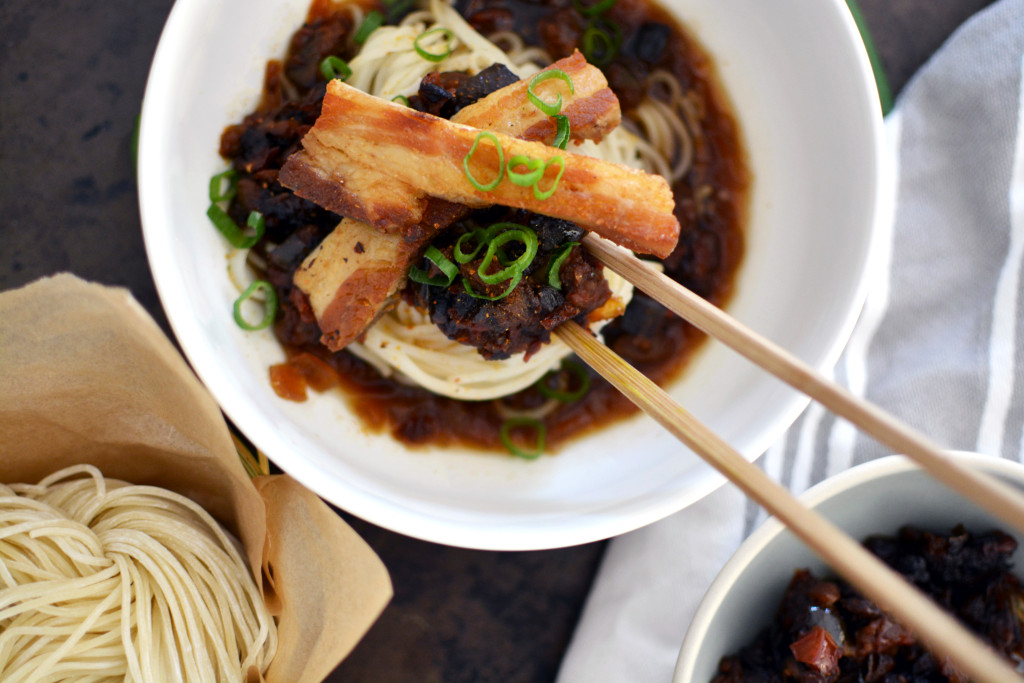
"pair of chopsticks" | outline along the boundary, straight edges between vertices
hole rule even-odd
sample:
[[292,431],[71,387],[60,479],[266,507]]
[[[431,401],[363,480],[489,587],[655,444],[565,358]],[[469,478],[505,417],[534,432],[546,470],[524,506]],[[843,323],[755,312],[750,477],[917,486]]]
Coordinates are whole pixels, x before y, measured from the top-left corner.
[[[567,322],[555,332],[575,353],[623,394],[777,518],[850,583],[915,633],[928,648],[948,657],[962,671],[981,683],[1003,683],[1022,679],[1009,664],[921,592],[833,524],[804,505],[685,410],[664,391],[574,322]],[[592,234],[584,237],[584,244],[597,259],[669,309],[782,380],[846,419],[896,452],[912,458],[935,478],[1024,532],[1024,498],[1002,481],[964,467],[944,455],[936,445],[883,411],[842,389],[784,350],[754,332],[623,249]]]

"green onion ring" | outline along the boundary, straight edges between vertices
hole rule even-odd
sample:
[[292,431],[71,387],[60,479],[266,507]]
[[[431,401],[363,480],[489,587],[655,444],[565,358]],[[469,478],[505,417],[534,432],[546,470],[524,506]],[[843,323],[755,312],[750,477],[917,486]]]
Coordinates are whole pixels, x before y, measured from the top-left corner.
[[562,287],[559,274],[562,266],[569,255],[573,247],[577,246],[581,243],[573,241],[562,245],[553,257],[549,267],[548,276],[548,284],[556,289],[561,291]]
[[[514,266],[515,269],[523,271],[531,264],[536,255],[536,250],[532,243],[536,241],[536,234],[533,229],[523,224],[512,222],[501,222],[490,225],[486,230],[485,239],[491,256],[497,255],[503,266]],[[516,259],[509,260],[500,248],[513,239],[518,239],[524,246],[524,253]],[[506,233],[518,233],[511,236],[506,236]],[[486,251],[484,259],[489,257]]]
[[623,40],[623,32],[619,24],[614,21],[603,16],[597,16],[592,19],[590,24],[609,35],[616,50],[621,47]]
[[485,294],[479,294],[473,290],[469,281],[466,277],[462,277],[462,283],[466,293],[475,298],[491,301],[496,301],[505,298],[512,292],[522,279],[522,271],[516,271],[507,288],[501,293],[494,296],[489,296]]
[[247,227],[251,228],[254,232],[252,236],[257,241],[262,237],[265,232],[265,216],[260,212],[251,210],[247,218]]
[[573,82],[567,73],[559,69],[549,69],[540,72],[530,79],[527,89],[528,99],[539,109],[548,116],[553,116],[559,113],[563,102],[561,93],[559,93],[554,103],[548,103],[541,99],[534,91],[534,87],[547,80],[555,78],[563,81],[568,85],[570,94],[575,94]]
[[[485,229],[479,228],[461,235],[454,245],[453,251],[453,255],[456,261],[461,264],[468,263],[473,260],[486,245],[493,235],[495,226]],[[463,248],[464,242],[471,240],[477,240],[476,245],[470,253],[466,253]],[[503,224],[494,224],[499,226]]]
[[[452,30],[444,27],[436,27],[425,31],[418,36],[414,41],[414,47],[419,56],[431,62],[439,62],[444,60],[453,50],[455,36]],[[442,53],[434,53],[421,46],[421,40],[427,37],[438,33],[445,34],[445,51]]]
[[547,160],[544,166],[544,172],[551,165],[556,162],[560,164],[560,169],[549,190],[543,192],[539,188],[539,182],[533,186],[534,197],[539,200],[547,200],[556,190],[560,180],[565,170],[565,162],[563,157],[556,155]]
[[407,107],[411,106],[408,98],[402,94],[398,94],[392,98],[391,102],[397,102]]
[[450,261],[439,249],[431,245],[425,250],[424,257],[435,265],[444,274],[430,278],[426,271],[416,266],[411,267],[409,273],[409,279],[422,284],[447,288],[451,285],[458,273],[458,266]]
[[[576,401],[583,397],[589,390],[591,385],[591,378],[585,367],[581,364],[570,359],[566,359],[562,361],[559,371],[552,370],[545,374],[536,384],[536,388],[543,396],[567,403]],[[557,378],[564,372],[579,379],[579,387],[571,391],[552,388],[548,382],[552,379]]]
[[[471,148],[463,160],[463,166],[466,177],[476,189],[485,192],[491,191],[496,188],[502,179],[505,171],[504,156],[501,144],[496,135],[487,131],[481,131],[477,135]],[[497,149],[499,164],[498,163],[499,172],[496,178],[491,182],[485,185],[476,180],[469,169],[469,161],[474,154],[481,139],[486,138],[493,142]]]
[[[214,203],[231,199],[237,194],[238,173],[233,169],[229,169],[213,176],[210,181],[209,190],[209,195],[210,201]],[[227,188],[222,191],[224,181],[227,181]]]
[[265,230],[265,221],[261,213],[256,211],[250,212],[247,221],[247,226],[253,229],[254,234],[246,234],[218,204],[211,204],[207,211],[207,216],[218,230],[232,246],[238,249],[247,249],[252,247],[262,238]]
[[[527,417],[514,417],[504,421],[499,430],[499,436],[503,444],[510,453],[519,457],[529,460],[537,459],[544,451],[546,432],[546,428],[543,422],[535,418]],[[533,448],[525,449],[520,448],[511,440],[511,430],[522,427],[533,428],[536,432],[536,441]]]
[[617,0],[600,0],[592,5],[587,6],[580,0],[573,0],[573,3],[578,12],[584,16],[591,17],[604,13],[616,4]]
[[[522,272],[531,264],[536,255],[538,247],[538,242],[536,234],[531,228],[512,223],[498,225],[511,225],[517,227],[502,232],[490,240],[477,272],[479,279],[486,284],[497,284],[506,280],[517,274],[521,277]],[[513,240],[521,242],[525,249],[522,255],[495,273],[486,272],[500,247]]]
[[[507,176],[511,182],[519,186],[526,187],[534,186],[543,176],[544,170],[544,161],[541,159],[537,159],[524,155],[515,155],[509,159],[506,169]],[[521,173],[514,170],[517,166],[526,166],[529,170],[525,173]]]
[[[273,287],[267,280],[256,280],[246,288],[233,304],[233,313],[236,324],[245,331],[257,331],[269,327],[273,322],[276,316],[278,304],[277,295]],[[255,294],[259,289],[265,293],[264,310],[264,316],[255,326],[247,322],[242,315],[241,310],[242,305]]]
[[565,150],[570,137],[570,123],[568,117],[562,114],[558,114],[554,116],[556,124],[556,134],[552,146]]
[[353,42],[362,45],[372,33],[384,23],[384,16],[376,10],[372,10],[367,14],[353,38]]
[[466,253],[463,248],[464,241],[482,238],[482,230],[475,230],[467,233],[460,236],[453,248],[453,255],[457,263],[464,264],[470,262],[479,252],[484,246],[485,242],[481,239],[476,244],[471,253]]
[[326,81],[337,79],[344,80],[351,76],[352,72],[347,62],[336,56],[331,56],[324,58],[320,64],[320,70]]
[[618,48],[613,37],[593,23],[584,31],[582,38],[582,51],[587,61],[599,67],[608,65],[614,58],[618,52]]
[[136,115],[134,118],[133,130],[130,143],[130,150],[133,166],[137,172],[138,155],[139,137],[141,121],[141,115]]

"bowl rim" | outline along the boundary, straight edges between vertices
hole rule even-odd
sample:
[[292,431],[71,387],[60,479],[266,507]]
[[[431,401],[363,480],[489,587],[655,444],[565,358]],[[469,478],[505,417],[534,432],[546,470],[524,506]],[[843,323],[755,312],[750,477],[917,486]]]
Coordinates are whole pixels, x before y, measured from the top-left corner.
[[[771,516],[744,540],[726,562],[708,587],[691,620],[679,650],[672,679],[673,683],[691,683],[692,675],[704,638],[729,592],[740,579],[754,559],[789,529],[775,517]],[[888,455],[859,464],[830,477],[811,487],[797,498],[800,502],[812,509],[838,495],[882,478],[910,472],[924,472],[923,468],[905,455]],[[1020,463],[995,456],[967,451],[951,450],[944,453],[959,463],[995,475],[1003,475],[1024,485],[1024,466]]]
[[[467,529],[465,525],[442,514],[427,516],[410,507],[401,506],[349,481],[344,501],[334,500],[336,485],[329,489],[313,463],[279,452],[286,444],[275,435],[273,425],[253,422],[251,412],[232,399],[237,392],[213,361],[182,341],[181,349],[224,412],[238,425],[246,424],[245,435],[296,480],[357,516],[382,527],[427,541],[471,548],[495,550],[528,550],[563,547],[602,540],[657,521],[703,497],[725,482],[725,478],[709,468],[687,491],[641,509],[633,505],[567,517],[558,523],[541,524],[524,531],[504,527]],[[179,276],[162,258],[159,247],[169,236],[154,238],[152,226],[160,225],[148,179],[163,177],[150,157],[150,139],[159,128],[159,105],[168,95],[159,93],[161,77],[173,66],[168,36],[179,38],[204,4],[204,0],[178,0],[173,7],[156,50],[147,83],[140,121],[138,183],[144,236],[151,272],[172,329],[183,341],[202,334],[201,325],[187,317],[191,302],[173,285]],[[816,367],[822,369],[834,366],[850,336],[861,311],[876,259],[872,256],[886,231],[891,228],[894,204],[888,181],[888,160],[884,150],[883,122],[880,115],[864,122],[872,137],[865,150],[872,155],[871,174],[864,182],[873,192],[870,224],[865,226],[865,252],[858,279],[851,284],[852,295],[841,324],[837,325],[829,342],[823,344]],[[861,99],[881,111],[866,50],[852,56],[859,68],[848,76]],[[843,0],[830,0],[827,4],[847,38],[860,44],[860,36]],[[778,424],[791,425],[811,400],[794,391],[779,410]],[[754,459],[778,437],[765,433],[756,438],[748,458]]]

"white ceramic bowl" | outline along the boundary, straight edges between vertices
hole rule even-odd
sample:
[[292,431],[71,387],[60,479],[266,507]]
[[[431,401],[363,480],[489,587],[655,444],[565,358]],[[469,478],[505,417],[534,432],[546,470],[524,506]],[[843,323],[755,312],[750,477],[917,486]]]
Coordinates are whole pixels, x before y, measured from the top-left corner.
[[[795,570],[807,567],[818,576],[834,574],[818,557],[773,517],[756,530],[733,555],[710,586],[696,612],[681,647],[673,679],[673,683],[708,683],[713,679],[721,657],[738,651],[770,623]],[[911,524],[935,531],[948,531],[961,522],[968,530],[985,531],[999,528],[1019,537],[1012,528],[931,478],[906,457],[891,456],[856,466],[809,489],[799,498],[858,541],[875,534],[893,535],[903,526]],[[995,476],[1024,492],[1024,465],[999,458],[968,453],[952,453],[957,460]],[[1018,572],[1024,560],[1024,547],[1018,547],[1013,559]]]
[[[266,59],[283,55],[289,35],[300,25],[310,0],[177,0],[167,23],[150,72],[140,128],[139,187],[145,242],[161,300],[184,353],[229,417],[279,466],[329,501],[371,522],[419,538],[459,546],[492,549],[540,549],[584,543],[623,533],[682,509],[719,486],[723,479],[649,420],[639,417],[578,441],[555,456],[531,462],[455,449],[408,450],[386,436],[365,433],[336,395],[317,396],[302,405],[277,399],[267,380],[267,367],[284,357],[270,333],[246,333],[235,327],[229,310],[236,294],[226,274],[224,244],[205,218],[208,179],[225,165],[216,152],[223,127],[242,118],[256,103]],[[729,311],[817,368],[831,367],[845,343],[862,302],[871,239],[891,224],[890,186],[884,169],[879,106],[867,58],[844,0],[674,0],[668,5],[713,54],[744,131],[754,176],[747,253]],[[806,400],[719,345],[709,343],[670,392],[748,458],[754,458],[778,438],[806,405]]]

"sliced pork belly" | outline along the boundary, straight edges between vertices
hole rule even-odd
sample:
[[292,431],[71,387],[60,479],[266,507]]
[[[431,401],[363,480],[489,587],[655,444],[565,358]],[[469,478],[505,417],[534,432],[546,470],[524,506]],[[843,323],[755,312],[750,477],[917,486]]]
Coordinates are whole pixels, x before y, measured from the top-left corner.
[[339,350],[357,337],[386,308],[386,304],[399,288],[407,276],[409,262],[417,256],[423,246],[418,242],[408,242],[398,233],[384,233],[364,223],[346,218],[307,258],[294,275],[294,282],[307,296],[323,333],[321,340],[330,350]]
[[[587,139],[598,141],[621,123],[621,112],[617,98],[608,86],[607,81],[601,71],[587,62],[579,51],[570,56],[556,62],[545,70],[561,69],[572,79],[574,94],[569,94],[565,83],[557,79],[550,79],[539,84],[535,89],[536,94],[546,101],[553,101],[560,93],[563,99],[563,107],[560,113],[569,118],[571,138],[577,141]],[[524,79],[503,88],[460,110],[451,120],[460,123],[482,129],[501,132],[520,139],[550,142],[554,139],[557,127],[553,117],[546,115],[528,100],[527,91],[529,80]]]
[[[316,140],[308,136],[303,140],[320,151],[314,156],[301,151],[290,158],[281,171],[280,181],[299,195],[337,214],[367,222],[384,231],[408,231],[421,223],[427,197],[432,195],[398,180],[387,166],[382,166],[373,150],[353,150],[355,163],[332,159],[329,150],[316,145]],[[574,80],[574,93],[568,94],[565,84],[556,79],[543,82],[536,89],[537,94],[551,99],[561,92],[563,99],[563,113],[570,119],[570,136],[573,141],[598,140],[621,122],[621,112],[617,99],[610,89],[602,72],[587,62],[578,51],[571,56],[555,62],[548,69],[564,70]],[[459,110],[451,121],[475,128],[497,131],[525,139],[549,143],[555,139],[556,125],[552,117],[546,115],[529,102],[527,95],[528,80],[521,80],[502,88]],[[414,113],[396,104],[392,106]],[[324,99],[325,107],[331,95]]]
[[[462,163],[479,140],[468,167],[473,176],[485,183],[497,177],[502,166],[498,149],[475,128],[429,115],[371,96],[336,80],[329,83],[320,118],[303,140],[304,149],[290,157],[281,172],[281,181],[300,195],[334,211],[388,230],[419,224],[426,206],[425,197],[434,197],[476,208],[499,204],[568,220],[628,248],[661,257],[669,256],[680,235],[671,188],[663,178],[627,167],[495,132],[505,160],[521,155],[552,165],[543,184],[547,188],[560,165],[565,167],[555,192],[545,200],[537,197],[532,187],[522,187],[505,179],[492,190],[484,191],[470,183]],[[387,172],[388,181],[370,180],[367,175]]]

